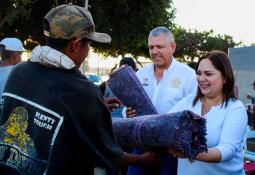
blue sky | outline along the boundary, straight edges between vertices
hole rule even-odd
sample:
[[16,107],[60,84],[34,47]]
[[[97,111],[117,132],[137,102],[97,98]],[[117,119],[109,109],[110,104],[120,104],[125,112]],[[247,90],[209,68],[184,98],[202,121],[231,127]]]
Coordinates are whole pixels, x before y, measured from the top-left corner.
[[177,10],[175,22],[181,26],[187,29],[196,29],[199,31],[208,31],[212,28],[216,34],[227,34],[233,37],[235,42],[242,41],[247,45],[250,45],[251,43],[255,43],[255,0],[173,0],[174,6]]

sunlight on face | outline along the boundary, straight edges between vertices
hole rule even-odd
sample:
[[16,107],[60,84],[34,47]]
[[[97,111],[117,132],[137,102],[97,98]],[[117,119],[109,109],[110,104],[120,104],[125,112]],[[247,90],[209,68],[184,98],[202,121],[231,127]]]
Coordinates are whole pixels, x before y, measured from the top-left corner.
[[223,92],[224,79],[220,71],[215,68],[212,63],[209,59],[203,59],[198,66],[197,75],[197,79],[200,90],[201,88],[201,93],[205,96],[212,97],[216,97],[220,95],[221,96]]
[[153,36],[149,37],[148,42],[149,51],[151,58],[153,62],[156,67],[161,67],[168,68],[168,67],[171,63],[174,51],[175,51],[175,43],[173,42],[169,42],[164,34],[161,34],[157,36]]

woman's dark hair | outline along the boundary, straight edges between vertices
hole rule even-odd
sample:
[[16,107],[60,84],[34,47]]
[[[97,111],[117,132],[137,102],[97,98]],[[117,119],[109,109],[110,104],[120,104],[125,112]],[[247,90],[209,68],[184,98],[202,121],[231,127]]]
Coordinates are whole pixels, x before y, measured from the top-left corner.
[[[199,60],[197,64],[196,71],[197,72],[200,62],[205,59],[209,59],[213,65],[217,70],[221,72],[221,74],[225,80],[225,82],[223,86],[223,102],[226,102],[225,105],[226,108],[228,102],[230,99],[235,100],[236,98],[234,92],[234,84],[235,82],[232,67],[228,56],[224,52],[216,50],[213,51],[209,52],[202,56]],[[193,102],[193,107],[197,102],[203,95],[201,92],[200,88],[198,87],[197,93],[195,98]]]

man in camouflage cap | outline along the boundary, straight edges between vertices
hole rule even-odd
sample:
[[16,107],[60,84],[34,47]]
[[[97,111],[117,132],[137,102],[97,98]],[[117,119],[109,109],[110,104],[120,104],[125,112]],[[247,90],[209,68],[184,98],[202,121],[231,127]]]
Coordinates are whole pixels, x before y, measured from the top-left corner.
[[[77,175],[84,174],[94,174],[94,167],[101,167],[107,169],[115,169],[116,165],[151,161],[155,159],[155,154],[148,152],[142,155],[135,155],[124,153],[116,142],[112,129],[109,108],[105,105],[104,100],[98,88],[92,83],[79,71],[79,67],[87,56],[89,51],[91,41],[109,43],[111,40],[109,35],[95,32],[95,26],[91,15],[88,10],[78,6],[72,5],[62,5],[53,9],[47,13],[43,21],[43,27],[46,40],[46,46],[38,46],[31,52],[30,61],[19,64],[13,70],[9,77],[3,96],[3,102],[2,111],[0,119],[1,129],[0,152],[0,163],[0,170],[1,174],[43,175],[73,174]],[[14,111],[22,111],[27,114],[25,133],[20,124],[18,118],[22,117],[22,113],[17,112],[13,115]],[[110,102],[119,102],[116,100]]]
[[56,8],[52,9],[45,17],[45,20],[47,20],[49,24],[49,29],[44,29],[44,35],[45,35],[52,38],[63,39],[71,39],[74,37],[86,38],[93,41],[104,43],[110,43],[111,39],[109,35],[103,33],[99,33],[95,32],[95,26],[91,15],[89,11],[85,8],[74,5],[61,5]]

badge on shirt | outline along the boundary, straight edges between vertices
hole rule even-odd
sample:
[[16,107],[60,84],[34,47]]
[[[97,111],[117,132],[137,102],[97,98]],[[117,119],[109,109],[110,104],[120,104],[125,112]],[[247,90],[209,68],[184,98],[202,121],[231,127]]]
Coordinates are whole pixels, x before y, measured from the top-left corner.
[[173,79],[171,81],[171,87],[178,88],[179,88],[179,87],[181,83],[181,81],[177,78]]
[[142,82],[141,82],[143,86],[149,86],[149,83],[148,78],[144,77],[142,78]]

